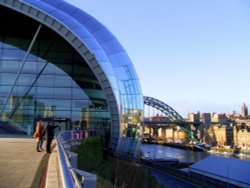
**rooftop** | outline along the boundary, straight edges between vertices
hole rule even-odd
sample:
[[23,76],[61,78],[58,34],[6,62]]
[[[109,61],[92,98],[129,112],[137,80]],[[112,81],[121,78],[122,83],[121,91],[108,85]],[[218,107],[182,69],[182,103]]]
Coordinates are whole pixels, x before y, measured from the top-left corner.
[[215,156],[210,156],[190,166],[189,169],[192,172],[196,173],[215,179],[239,186],[247,187],[250,186],[250,161],[246,161],[232,158],[228,158]]

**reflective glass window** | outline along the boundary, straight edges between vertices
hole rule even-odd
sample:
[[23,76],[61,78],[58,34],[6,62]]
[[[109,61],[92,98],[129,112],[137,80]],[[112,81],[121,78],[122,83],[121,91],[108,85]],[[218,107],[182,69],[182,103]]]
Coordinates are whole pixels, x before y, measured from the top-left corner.
[[55,76],[54,79],[54,83],[56,87],[66,87],[64,88],[68,87],[71,87],[72,79],[68,76]]
[[37,80],[36,82],[36,86],[52,87],[51,88],[54,86],[54,77],[56,76],[52,75],[36,75]]
[[[33,74],[23,74],[19,75],[17,79],[17,84],[15,85],[26,86],[31,86],[32,83],[36,76]],[[14,75],[15,77],[16,79],[16,75]]]
[[55,88],[54,91],[54,97],[58,99],[71,99],[71,88]]
[[1,73],[0,78],[0,84],[4,86],[5,85],[12,85],[13,84],[15,80],[16,74],[9,73],[11,74],[7,73]]
[[124,50],[120,44],[116,39],[115,39],[108,41],[102,44],[103,48],[105,49],[106,53],[110,55],[110,54],[114,54],[115,53],[124,51]]
[[26,61],[23,67],[22,72],[23,73],[33,73],[33,74],[37,72],[37,63],[35,62]]
[[104,43],[115,38],[114,37],[107,29],[108,28],[102,27],[101,28],[95,31],[94,34],[95,38],[101,43]]
[[19,63],[16,61],[0,61],[0,72],[13,73],[17,73],[19,68]]

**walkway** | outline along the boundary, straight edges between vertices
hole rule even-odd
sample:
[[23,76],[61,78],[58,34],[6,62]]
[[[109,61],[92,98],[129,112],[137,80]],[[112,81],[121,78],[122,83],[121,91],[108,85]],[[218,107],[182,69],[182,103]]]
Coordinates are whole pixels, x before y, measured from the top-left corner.
[[36,141],[30,136],[22,135],[0,134],[0,187],[9,188],[35,188],[44,187],[45,182],[46,166],[49,155],[44,152],[36,152]]

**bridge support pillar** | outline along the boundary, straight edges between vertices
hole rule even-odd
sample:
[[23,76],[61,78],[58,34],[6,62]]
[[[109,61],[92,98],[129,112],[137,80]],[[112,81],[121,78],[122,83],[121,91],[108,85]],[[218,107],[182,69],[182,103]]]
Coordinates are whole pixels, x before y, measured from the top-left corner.
[[166,128],[161,128],[162,139],[163,138],[165,141],[166,137]]
[[158,137],[158,129],[155,125],[155,127],[153,127],[153,137],[156,138]]
[[143,133],[151,133],[150,127],[148,126],[144,126],[143,129]]

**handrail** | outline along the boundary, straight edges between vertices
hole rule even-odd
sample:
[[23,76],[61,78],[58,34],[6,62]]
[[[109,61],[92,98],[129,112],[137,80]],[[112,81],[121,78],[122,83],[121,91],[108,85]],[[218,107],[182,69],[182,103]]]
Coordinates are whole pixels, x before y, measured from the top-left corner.
[[68,160],[66,156],[65,155],[63,148],[60,142],[57,142],[58,152],[59,158],[58,156],[59,160],[59,165],[62,178],[62,181],[63,187],[67,188],[68,187],[72,187],[73,184],[74,186],[74,181],[70,171],[69,168],[71,168],[71,165],[67,163],[67,159]]
[[63,187],[66,188],[71,187],[82,188],[82,185],[77,176],[77,174],[79,170],[72,167],[71,163],[70,162],[65,148],[66,144],[64,144],[68,141],[81,140],[98,135],[98,131],[91,131],[75,130],[72,130],[68,131],[64,131],[57,133],[56,137],[58,152],[59,163],[61,175],[62,183]]

